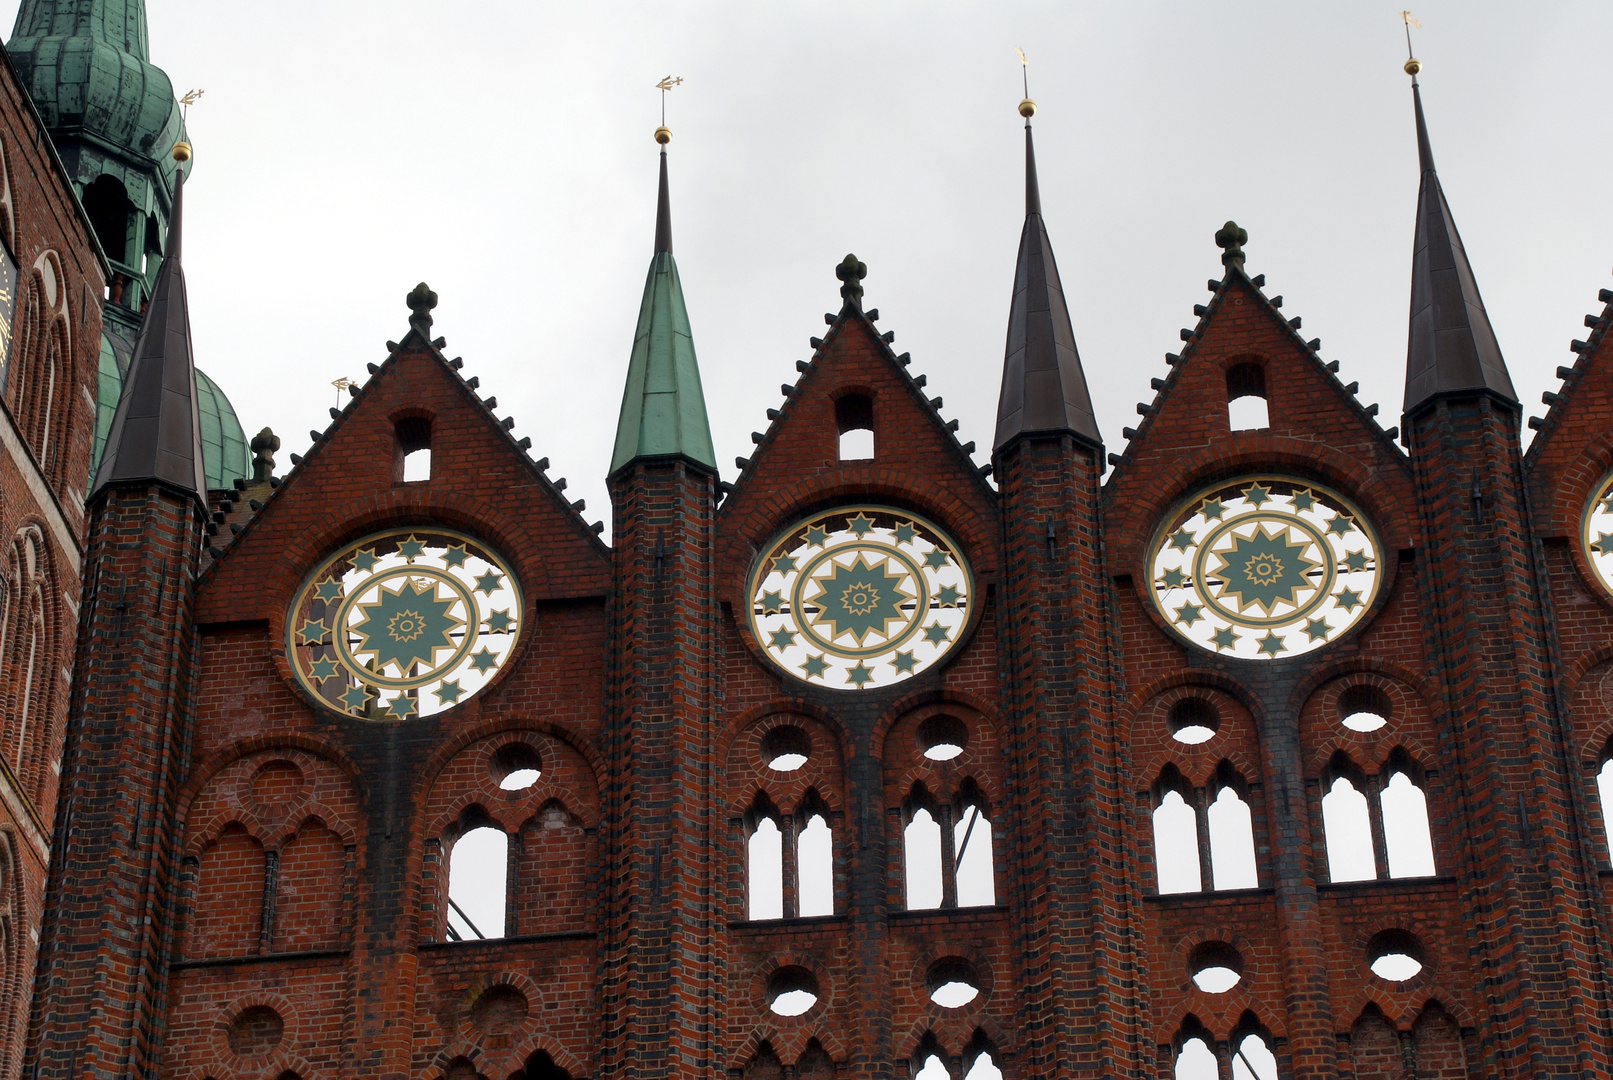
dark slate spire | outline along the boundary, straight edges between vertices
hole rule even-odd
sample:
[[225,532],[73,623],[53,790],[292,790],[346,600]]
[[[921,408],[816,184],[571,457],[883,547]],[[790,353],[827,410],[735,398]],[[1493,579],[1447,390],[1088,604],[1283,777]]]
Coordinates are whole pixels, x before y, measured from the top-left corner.
[[1410,59],[1405,67],[1411,75],[1421,173],[1412,275],[1404,413],[1409,414],[1437,397],[1452,394],[1490,393],[1516,405],[1516,395],[1435,168],[1416,75],[1421,64]]
[[1018,255],[994,445],[998,450],[1023,433],[1069,432],[1096,446],[1101,442],[1051,245],[1042,219],[1030,121],[1035,106],[1028,99],[1020,105],[1026,121],[1026,215]]
[[656,227],[655,232],[655,254],[671,254],[673,250],[670,217],[667,154],[664,144],[659,154],[660,160],[659,184]]
[[[111,485],[158,483],[197,498],[205,505],[207,486],[205,477],[185,280],[181,263],[183,173],[177,170],[166,250],[144,318],[92,488],[92,498]],[[182,143],[174,148],[178,158],[182,146],[188,157],[188,146]]]

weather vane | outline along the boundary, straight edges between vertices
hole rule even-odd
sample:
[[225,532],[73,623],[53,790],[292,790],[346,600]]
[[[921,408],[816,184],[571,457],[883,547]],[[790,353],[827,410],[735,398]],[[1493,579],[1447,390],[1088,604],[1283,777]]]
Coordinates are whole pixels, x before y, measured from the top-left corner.
[[1421,63],[1414,58],[1410,34],[1411,27],[1422,28],[1422,24],[1406,10],[1400,13],[1404,24],[1408,50],[1408,59],[1404,66],[1404,70],[1415,79],[1421,67]]
[[354,384],[352,380],[344,376],[332,381],[332,385],[337,390],[337,405],[340,406],[341,402],[341,393]]
[[1029,98],[1028,89],[1028,59],[1022,47],[1015,46],[1015,51],[1021,63],[1022,69],[1022,80],[1024,96],[1019,106],[1019,114],[1026,119],[1028,129],[1030,119],[1035,113],[1035,103]]
[[661,126],[655,131],[655,141],[664,147],[670,141],[671,133],[665,122],[665,109],[666,93],[683,82],[683,77],[665,76],[655,87],[661,91]]
[[199,99],[205,93],[204,89],[197,88],[189,91],[179,99],[182,106],[182,119],[188,117],[188,107]]

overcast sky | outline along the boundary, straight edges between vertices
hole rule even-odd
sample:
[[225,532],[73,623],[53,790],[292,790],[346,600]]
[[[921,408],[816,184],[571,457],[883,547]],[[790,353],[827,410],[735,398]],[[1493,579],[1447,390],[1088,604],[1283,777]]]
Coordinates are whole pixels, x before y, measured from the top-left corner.
[[[867,263],[866,298],[970,440],[990,447],[1023,196],[1018,44],[1029,54],[1044,209],[1107,447],[1123,449],[1120,436],[1220,267],[1212,233],[1229,217],[1249,230],[1248,269],[1266,281],[1390,425],[1400,418],[1417,167],[1399,4],[803,2],[799,0],[630,4],[148,0],[152,59],[183,89],[206,88],[189,121],[197,156],[187,195],[186,263],[199,365],[229,393],[249,435],[268,424],[282,435],[281,472],[337,399],[331,379],[361,376],[406,329],[405,292],[422,279],[440,294],[436,329],[570,486],[608,524],[604,479],[653,233],[660,76],[686,78],[668,98],[674,236],[721,469],[727,479],[839,299],[832,267],[850,250]],[[1534,413],[1613,267],[1612,148],[1607,139],[1613,4],[1590,2],[1523,5],[1466,1],[1419,5],[1415,40],[1437,165],[1516,384]]]

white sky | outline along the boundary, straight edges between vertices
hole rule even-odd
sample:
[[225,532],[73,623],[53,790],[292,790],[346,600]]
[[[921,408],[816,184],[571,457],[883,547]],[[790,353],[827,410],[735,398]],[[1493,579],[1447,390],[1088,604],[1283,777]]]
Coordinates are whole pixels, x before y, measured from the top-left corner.
[[[687,78],[669,98],[674,236],[722,471],[732,469],[838,299],[832,266],[850,250],[868,263],[867,298],[969,439],[990,446],[1023,194],[1017,44],[1029,53],[1044,207],[1107,448],[1120,451],[1125,427],[1220,267],[1212,233],[1229,217],[1249,229],[1248,262],[1370,401],[1399,423],[1417,166],[1399,4],[846,2],[789,0],[640,4],[148,1],[153,57],[177,85],[207,90],[190,117],[197,164],[187,196],[186,261],[199,363],[230,395],[249,435],[268,423],[284,438],[281,469],[327,421],[336,376],[360,377],[406,329],[405,292],[423,278],[442,296],[435,328],[571,487],[608,524],[605,474],[653,231],[659,77]],[[1515,382],[1531,413],[1610,277],[1613,223],[1607,204],[1613,147],[1601,137],[1613,74],[1601,57],[1613,28],[1613,5],[1590,1],[1526,5],[1445,1],[1418,6],[1417,49],[1437,162]],[[17,1],[0,2],[0,25],[10,27]]]

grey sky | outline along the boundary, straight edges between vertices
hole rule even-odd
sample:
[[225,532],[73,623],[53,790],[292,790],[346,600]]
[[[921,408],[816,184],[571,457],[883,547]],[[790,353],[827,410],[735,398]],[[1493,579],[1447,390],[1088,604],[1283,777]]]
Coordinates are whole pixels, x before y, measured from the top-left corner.
[[[326,422],[336,376],[360,377],[406,329],[405,292],[423,278],[441,295],[436,327],[533,444],[609,524],[603,479],[652,240],[659,77],[687,79],[668,99],[674,233],[718,454],[726,479],[838,299],[832,266],[850,250],[868,263],[867,300],[971,440],[990,445],[1023,194],[1017,44],[1029,54],[1044,207],[1105,441],[1113,451],[1212,276],[1221,273],[1212,233],[1230,217],[1250,231],[1248,271],[1261,274],[1390,424],[1399,423],[1417,168],[1398,4],[805,3],[797,0],[656,4],[334,2],[257,4],[148,0],[153,58],[181,89],[207,89],[190,118],[197,163],[187,194],[186,261],[199,363],[229,393],[249,434],[268,423],[284,438],[280,467]],[[1442,2],[1418,5],[1416,43],[1436,161],[1519,393],[1535,413],[1613,265],[1612,148],[1601,138],[1613,75],[1600,54],[1613,29],[1613,5],[1590,2],[1529,5]]]

